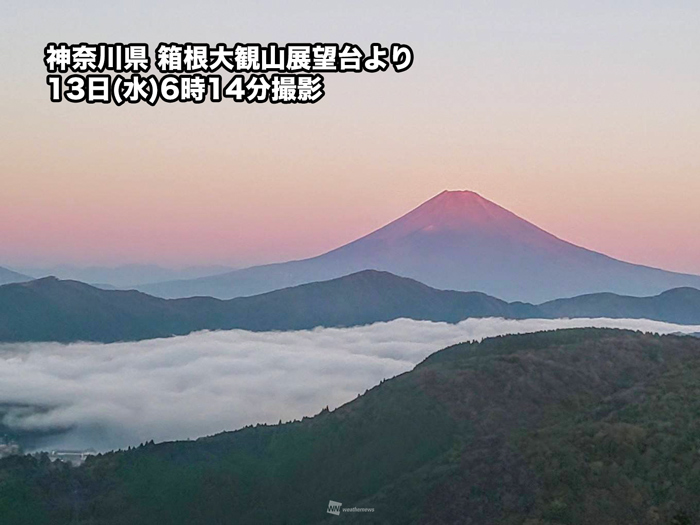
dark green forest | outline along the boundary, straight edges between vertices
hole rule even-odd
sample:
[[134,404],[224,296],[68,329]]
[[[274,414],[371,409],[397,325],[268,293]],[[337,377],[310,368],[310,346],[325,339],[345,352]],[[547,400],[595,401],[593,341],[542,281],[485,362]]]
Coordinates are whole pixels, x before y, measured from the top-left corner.
[[[700,340],[692,337],[662,336],[615,330],[575,329],[495,338],[453,346],[433,354],[412,371],[386,381],[346,405],[299,421],[272,426],[260,425],[191,441],[141,445],[137,448],[90,457],[80,468],[49,461],[47,456],[15,456],[0,460],[0,524],[243,524],[376,523],[572,525],[692,524],[700,513]],[[327,515],[328,500],[342,502],[344,507],[374,507],[374,513]]]

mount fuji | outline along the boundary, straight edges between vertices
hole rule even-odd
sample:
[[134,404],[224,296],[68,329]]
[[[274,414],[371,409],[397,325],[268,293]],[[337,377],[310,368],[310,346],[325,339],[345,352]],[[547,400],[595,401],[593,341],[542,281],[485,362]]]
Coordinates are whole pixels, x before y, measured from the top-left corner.
[[700,288],[700,276],[676,273],[629,263],[578,246],[558,238],[472,191],[444,191],[393,222],[355,241],[313,258],[258,266],[203,278],[156,283],[137,287],[140,291],[166,298],[210,296],[224,299],[257,294],[309,282],[327,280],[367,269],[382,270],[420,281],[434,288],[464,291],[479,291],[509,301],[542,302],[559,298],[599,292],[611,292],[627,295],[654,295],[672,288],[687,286]]

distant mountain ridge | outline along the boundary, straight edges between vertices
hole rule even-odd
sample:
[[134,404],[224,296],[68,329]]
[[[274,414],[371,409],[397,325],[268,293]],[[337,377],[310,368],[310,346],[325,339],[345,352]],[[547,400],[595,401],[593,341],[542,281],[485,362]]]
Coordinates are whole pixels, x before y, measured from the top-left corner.
[[613,294],[597,294],[553,301],[539,305],[519,302],[509,303],[479,292],[461,292],[435,289],[414,280],[379,271],[367,270],[336,279],[288,288],[255,296],[223,300],[207,297],[168,300],[151,296],[138,291],[102,290],[80,282],[46,278],[24,283],[0,286],[0,342],[43,341],[88,341],[109,342],[146,339],[188,334],[197,330],[240,329],[255,331],[311,329],[317,327],[349,327],[403,318],[455,323],[470,317],[539,318],[580,317],[644,318],[681,324],[700,324],[700,290],[686,288],[671,290],[654,297],[626,297]]
[[63,279],[81,281],[104,289],[125,288],[148,283],[153,283],[178,279],[191,279],[233,271],[233,268],[224,266],[196,266],[179,269],[168,268],[152,264],[125,264],[117,266],[93,266],[83,267],[71,265],[60,265],[40,268],[34,267],[21,270],[38,278],[53,276]]
[[700,304],[700,290],[693,288],[685,287],[669,290],[652,297],[636,297],[622,296],[609,293],[591,294],[568,299],[559,299],[539,305],[539,309],[547,316],[564,317],[575,318],[573,317],[643,318],[679,324],[700,324],[700,312],[697,308]]
[[208,277],[139,286],[139,290],[157,296],[169,298],[196,296],[210,296],[224,299],[258,294],[304,283],[331,279],[366,269],[382,270],[417,280],[435,288],[463,291],[475,290],[510,301],[540,302],[591,293],[606,292],[637,296],[654,295],[672,288],[688,286],[700,289],[700,276],[675,273],[620,261],[562,240],[475,193],[468,191],[445,191],[389,224],[355,241],[313,258],[254,267]]
[[8,269],[0,266],[0,285],[30,281],[34,278]]

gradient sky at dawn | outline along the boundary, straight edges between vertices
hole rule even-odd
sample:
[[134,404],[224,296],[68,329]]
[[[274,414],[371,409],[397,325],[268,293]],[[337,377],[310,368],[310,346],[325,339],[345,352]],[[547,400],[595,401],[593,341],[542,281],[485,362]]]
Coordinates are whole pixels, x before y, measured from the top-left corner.
[[[165,265],[258,263],[314,255],[374,230],[445,189],[472,189],[560,237],[625,260],[700,274],[700,4],[696,1],[544,1],[530,7],[519,1],[375,2],[371,1],[225,2],[221,1],[8,2],[0,19],[0,197],[0,265],[159,263]],[[417,54],[412,69],[402,74],[326,75],[326,97],[315,106],[245,105],[233,104],[107,106],[50,102],[42,51],[48,41],[131,42],[303,42],[409,43]]]

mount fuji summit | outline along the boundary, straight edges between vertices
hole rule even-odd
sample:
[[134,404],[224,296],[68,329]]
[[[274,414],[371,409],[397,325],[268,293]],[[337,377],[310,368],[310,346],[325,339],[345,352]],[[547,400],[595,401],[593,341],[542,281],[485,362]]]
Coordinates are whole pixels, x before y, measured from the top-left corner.
[[331,279],[367,269],[381,270],[417,280],[436,288],[463,291],[479,291],[510,301],[541,302],[559,298],[599,292],[611,292],[627,295],[653,295],[672,288],[687,286],[700,288],[700,276],[676,273],[629,263],[580,247],[558,238],[472,191],[444,191],[391,223],[355,241],[313,258],[258,266],[203,278],[165,282],[140,286],[139,290],[157,296],[169,298],[196,296],[211,296],[223,299],[258,294],[304,283]]

